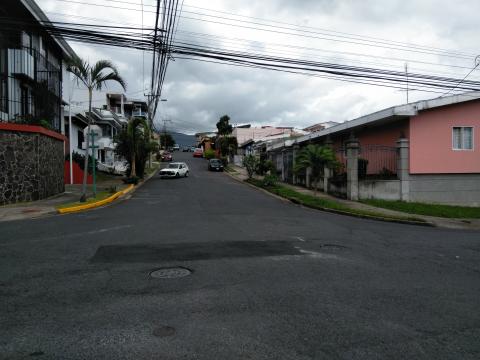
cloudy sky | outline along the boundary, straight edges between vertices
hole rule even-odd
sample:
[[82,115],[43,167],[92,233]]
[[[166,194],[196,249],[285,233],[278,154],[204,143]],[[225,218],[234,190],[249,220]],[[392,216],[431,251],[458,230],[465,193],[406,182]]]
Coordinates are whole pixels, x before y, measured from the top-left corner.
[[[409,72],[425,73],[462,79],[475,66],[475,55],[480,54],[478,47],[478,16],[480,5],[479,0],[464,0],[457,2],[441,0],[265,0],[248,3],[240,0],[185,0],[175,40],[215,47],[309,60],[403,71],[407,62]],[[171,119],[170,128],[187,133],[212,130],[221,115],[228,114],[234,124],[274,125],[302,127],[325,121],[343,122],[384,108],[406,102],[406,91],[316,77],[188,60],[177,59],[170,62],[162,96],[169,100],[162,104],[156,120]],[[51,20],[114,25],[142,25],[154,27],[155,0],[36,0]],[[115,62],[128,83],[127,96],[140,99],[149,84],[151,55],[134,50],[70,43],[79,55],[90,60],[109,59]],[[443,94],[409,90],[409,101],[438,97]],[[104,102],[105,92],[95,94],[95,106],[101,106]],[[80,101],[85,99],[83,91],[77,89],[74,96]],[[480,80],[479,66],[468,78]],[[392,49],[397,42],[403,44],[402,50]],[[113,84],[108,91],[119,91]]]

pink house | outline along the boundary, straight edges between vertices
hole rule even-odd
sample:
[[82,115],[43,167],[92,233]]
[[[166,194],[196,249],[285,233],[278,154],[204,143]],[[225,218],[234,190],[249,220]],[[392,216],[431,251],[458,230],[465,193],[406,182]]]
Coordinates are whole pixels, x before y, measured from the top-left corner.
[[416,102],[385,109],[297,139],[295,146],[303,146],[308,143],[331,144],[336,151],[338,159],[345,164],[348,156],[356,156],[366,164],[366,172],[359,174],[357,191],[345,196],[359,199],[368,198],[398,199],[408,201],[432,202],[454,204],[480,205],[480,147],[477,142],[480,137],[480,91]]

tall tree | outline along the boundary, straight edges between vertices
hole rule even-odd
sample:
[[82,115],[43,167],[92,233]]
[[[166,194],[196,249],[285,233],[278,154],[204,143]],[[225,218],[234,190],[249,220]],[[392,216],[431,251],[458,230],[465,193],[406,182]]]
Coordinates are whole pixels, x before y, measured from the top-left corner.
[[[92,111],[92,98],[93,90],[101,90],[105,85],[107,81],[114,81],[120,84],[125,91],[126,89],[126,84],[123,78],[119,75],[116,67],[109,60],[100,60],[92,66],[86,61],[77,56],[70,58],[67,62],[67,71],[71,72],[75,76],[78,83],[82,83],[88,91],[89,100],[88,121],[87,134],[90,133],[90,128],[93,123],[93,119],[91,115]],[[84,172],[82,191],[80,202],[85,202],[87,197],[87,171]],[[86,142],[87,146],[84,169],[88,169],[89,147],[89,137],[87,136]]]
[[[139,117],[135,117],[130,120],[128,124],[127,131],[129,137],[132,145],[131,158],[131,172],[130,176],[133,178],[137,176],[136,166],[138,157],[143,151],[144,144],[148,145],[150,139],[150,135],[149,128],[147,122],[143,118]],[[149,149],[146,150],[149,151]]]
[[295,164],[294,171],[296,172],[303,171],[310,167],[311,172],[315,185],[314,187],[315,193],[318,189],[318,182],[320,177],[323,173],[324,167],[328,167],[330,168],[334,167],[337,162],[334,151],[330,147],[311,144],[309,144],[301,150],[295,160]]
[[228,115],[223,115],[219,120],[216,125],[218,132],[219,135],[229,135],[231,134],[233,130],[232,125],[229,124],[230,119]]
[[160,143],[163,148],[164,146],[166,150],[167,149],[175,144],[175,141],[171,134],[166,133],[161,133],[160,136]]
[[115,149],[115,153],[127,159],[129,166],[131,178],[143,177],[146,162],[149,154],[154,148],[156,144],[150,140],[150,130],[146,120],[141,117],[135,117],[130,119],[126,127],[120,131],[115,140],[117,144]]

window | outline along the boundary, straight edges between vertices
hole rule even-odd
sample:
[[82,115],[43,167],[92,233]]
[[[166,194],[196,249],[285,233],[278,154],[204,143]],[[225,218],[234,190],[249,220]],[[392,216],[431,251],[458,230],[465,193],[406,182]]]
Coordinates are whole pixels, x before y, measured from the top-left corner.
[[32,47],[32,38],[30,34],[24,31],[22,31],[22,46],[30,51]]
[[83,145],[82,144],[84,141],[84,136],[83,131],[79,130],[77,132],[77,144],[79,145],[77,145],[79,149],[83,149]]
[[453,150],[473,150],[473,127],[453,127],[452,134],[452,146]]

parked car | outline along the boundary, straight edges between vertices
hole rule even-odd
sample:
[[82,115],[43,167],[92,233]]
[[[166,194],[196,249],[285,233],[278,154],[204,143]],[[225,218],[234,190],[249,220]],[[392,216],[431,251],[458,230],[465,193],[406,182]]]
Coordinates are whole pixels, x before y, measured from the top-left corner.
[[186,163],[182,162],[172,162],[165,168],[160,170],[159,174],[163,179],[164,177],[171,178],[188,177],[189,173],[189,169]]
[[191,146],[190,148],[190,152],[194,152],[196,148],[195,146]]
[[214,158],[212,159],[210,159],[208,163],[208,170],[211,171],[223,171],[224,169],[224,167],[222,161],[218,159]]
[[173,159],[172,154],[168,152],[164,152],[161,156],[161,161],[164,162],[171,162]]
[[200,148],[195,148],[195,149],[193,153],[193,157],[203,157],[203,150]]
[[173,149],[173,151],[179,151],[180,149],[179,145],[178,144],[174,144]]
[[186,146],[185,145],[182,149],[182,152],[189,152],[190,151],[190,147]]

